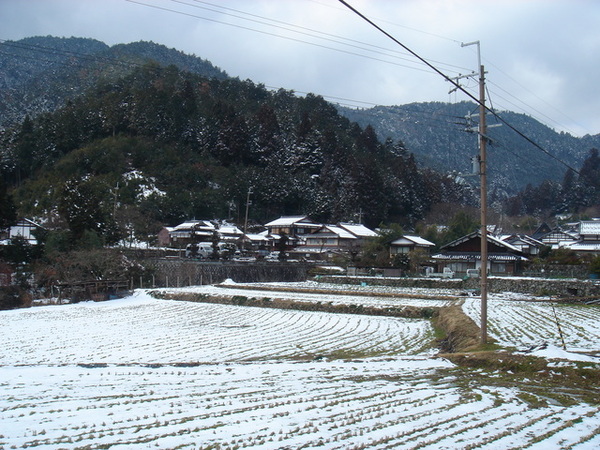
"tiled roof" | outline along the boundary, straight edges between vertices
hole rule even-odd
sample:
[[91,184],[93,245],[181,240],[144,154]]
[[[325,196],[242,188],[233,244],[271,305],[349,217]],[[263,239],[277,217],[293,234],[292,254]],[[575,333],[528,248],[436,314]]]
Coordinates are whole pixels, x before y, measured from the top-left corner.
[[583,221],[580,223],[579,234],[582,235],[600,235],[600,220],[595,220],[593,221]]

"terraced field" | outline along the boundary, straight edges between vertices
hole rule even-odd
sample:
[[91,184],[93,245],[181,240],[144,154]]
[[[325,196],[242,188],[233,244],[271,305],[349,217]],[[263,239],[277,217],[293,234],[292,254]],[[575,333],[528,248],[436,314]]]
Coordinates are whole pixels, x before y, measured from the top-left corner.
[[2,327],[5,345],[0,351],[0,365],[43,364],[130,364],[197,362],[210,363],[257,360],[296,359],[310,359],[335,355],[356,356],[394,356],[400,354],[414,355],[430,347],[434,334],[429,322],[416,319],[402,319],[292,311],[172,301],[157,301],[149,297],[139,297],[126,300],[101,303],[84,303],[68,306],[56,306],[4,312],[5,321]]
[[[575,396],[540,390],[536,379],[507,384],[504,373],[463,369],[435,356],[429,346],[434,334],[429,321],[269,309],[157,300],[140,291],[132,298],[102,303],[87,303],[1,312],[0,336],[4,344],[0,351],[0,448],[150,448],[293,449],[300,448],[449,449],[484,448],[594,449],[600,447],[600,405]],[[509,314],[509,304],[495,310],[495,332],[509,337],[510,322],[532,334],[524,343],[534,340],[536,322],[545,330],[544,321],[534,319],[540,312]],[[565,307],[563,317],[566,330],[575,330],[586,313]],[[580,347],[599,345],[598,325],[589,320],[588,341],[578,337]],[[507,319],[497,320],[505,310]]]
[[[489,332],[501,345],[510,347],[525,348],[547,342],[561,347],[563,342],[569,351],[600,352],[600,307],[596,305],[581,305],[544,302],[521,301],[514,299],[505,299],[500,296],[493,296],[488,305]],[[478,298],[468,298],[463,306],[466,313],[478,323],[480,322],[480,304]]]

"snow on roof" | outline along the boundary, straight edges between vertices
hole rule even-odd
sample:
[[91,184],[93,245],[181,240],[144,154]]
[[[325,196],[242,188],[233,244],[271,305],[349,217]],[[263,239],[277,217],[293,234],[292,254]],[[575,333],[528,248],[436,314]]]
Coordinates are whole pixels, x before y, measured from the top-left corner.
[[518,248],[509,243],[490,235],[487,235],[487,240],[492,242],[499,246],[504,247],[505,247],[510,250],[517,252],[521,252],[522,251]]
[[581,251],[586,252],[584,251],[595,252],[600,252],[600,242],[579,242],[563,241],[558,243],[558,248],[567,248],[574,251]]
[[361,224],[341,223],[340,222],[339,226],[353,234],[354,236],[361,237],[374,237],[378,234],[372,230]]
[[412,243],[421,246],[435,246],[435,244],[419,236],[413,235],[405,235],[400,238],[392,242],[391,241],[391,245],[397,245],[408,244]]
[[215,227],[210,221],[202,220],[190,220],[192,221],[187,221],[180,224],[174,227],[173,229],[177,231],[184,229],[191,229],[194,227],[198,227],[211,229],[215,229]]
[[281,226],[290,226],[303,221],[307,219],[309,224],[313,224],[313,222],[305,216],[283,216],[275,220],[264,225],[268,227]]
[[251,241],[264,241],[268,240],[267,236],[263,234],[245,234],[245,238],[246,238]]
[[339,238],[348,239],[357,239],[357,237],[353,234],[345,229],[335,225],[325,225],[324,228],[325,229],[333,233],[339,237]]
[[522,234],[513,234],[500,237],[502,240],[511,244],[519,243],[524,243],[529,245],[540,246],[544,246],[543,242],[540,241],[530,236]]
[[600,220],[595,220],[591,221],[583,221],[580,223],[579,230],[579,234],[582,235],[600,235]]
[[243,234],[241,230],[237,227],[233,225],[227,225],[225,226],[220,226],[219,228],[219,232],[223,234],[228,234],[241,235]]
[[[443,246],[442,245],[442,249],[446,249],[454,247],[462,243],[470,240],[476,237],[480,237],[482,231],[478,230],[453,241]],[[487,234],[487,241],[495,244],[500,247],[503,247],[509,250],[516,252],[521,253],[521,250],[514,246],[504,241],[489,234]]]

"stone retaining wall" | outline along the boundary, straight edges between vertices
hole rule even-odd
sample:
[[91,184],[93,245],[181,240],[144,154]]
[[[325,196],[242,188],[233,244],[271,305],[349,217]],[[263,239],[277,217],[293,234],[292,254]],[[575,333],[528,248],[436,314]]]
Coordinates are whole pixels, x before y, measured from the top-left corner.
[[[488,292],[513,292],[537,295],[567,297],[600,297],[600,282],[596,280],[525,278],[497,277],[488,277]],[[332,276],[322,276],[317,279],[322,282],[344,284],[359,284],[387,286],[450,289],[468,291],[480,289],[480,279],[466,279],[412,278],[356,277]]]
[[298,263],[214,262],[204,262],[181,259],[154,259],[144,261],[144,266],[153,271],[154,275],[153,285],[159,287],[173,287],[222,283],[227,279],[231,279],[236,282],[251,282],[302,281],[307,279],[309,265]]

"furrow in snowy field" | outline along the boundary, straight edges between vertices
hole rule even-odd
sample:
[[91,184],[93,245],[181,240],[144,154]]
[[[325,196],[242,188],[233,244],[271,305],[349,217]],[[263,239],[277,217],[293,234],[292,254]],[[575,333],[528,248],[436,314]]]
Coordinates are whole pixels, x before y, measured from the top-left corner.
[[[492,300],[488,304],[488,329],[491,335],[502,345],[524,348],[546,342],[556,345],[562,344],[559,328],[560,326],[566,346],[572,350],[587,351],[596,351],[600,342],[600,308],[596,306],[559,304],[554,305],[554,311],[550,302],[531,302],[500,300]],[[479,298],[468,298],[463,305],[464,310],[477,324],[480,320],[480,309]]]
[[[411,352],[426,347],[432,337],[431,327],[427,321],[419,320],[269,309],[148,299],[139,297],[137,303],[133,300],[45,307],[32,310],[10,311],[5,317],[5,325],[0,331],[0,338],[5,333],[7,345],[0,350],[0,364],[131,363],[208,362],[251,360],[271,358],[304,358],[320,354],[347,352],[370,352],[392,355],[402,352]],[[17,331],[26,326],[28,330],[27,336]],[[51,335],[46,332],[48,323],[52,331]]]
[[[3,312],[0,336],[6,344],[0,350],[0,448],[72,448],[127,445],[131,447],[194,448],[211,446],[263,449],[309,447],[340,449],[359,447],[373,449],[418,447],[423,449],[506,448],[522,445],[528,448],[573,448],[579,450],[598,449],[600,428],[600,407],[582,402],[573,405],[541,404],[533,408],[521,399],[524,387],[502,388],[480,376],[465,384],[465,373],[444,360],[411,355],[433,338],[427,321],[154,300],[140,293],[134,298],[101,303],[89,303]],[[494,299],[493,331],[518,342],[520,333],[527,332],[525,342],[552,330],[551,304],[515,302],[506,297]],[[556,311],[572,343],[582,341],[583,327],[589,327],[588,338],[598,342],[596,309],[557,304]],[[351,350],[383,357],[293,362],[289,359]],[[476,312],[477,298],[465,301],[465,311]]]

